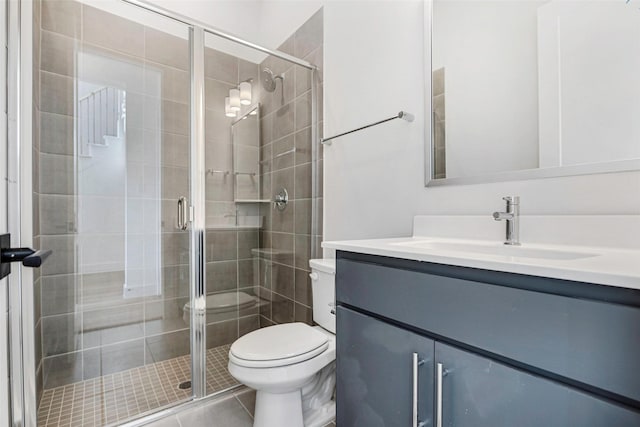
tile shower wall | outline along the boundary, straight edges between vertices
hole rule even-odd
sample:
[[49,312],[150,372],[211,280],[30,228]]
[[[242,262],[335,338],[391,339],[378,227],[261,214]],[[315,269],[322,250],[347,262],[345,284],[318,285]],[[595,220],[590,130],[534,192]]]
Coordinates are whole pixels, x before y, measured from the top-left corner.
[[[205,52],[206,124],[206,169],[215,171],[206,175],[207,220],[207,295],[218,295],[233,292],[259,297],[259,305],[222,314],[209,314],[207,321],[207,347],[227,344],[255,329],[277,323],[300,321],[311,323],[311,294],[308,263],[311,250],[311,71],[271,56],[256,64],[207,47]],[[274,185],[287,187],[291,201],[284,211],[273,210],[270,203],[236,202],[234,196],[234,154],[231,127],[235,119],[224,117],[224,99],[230,89],[251,78],[254,102],[260,104],[260,180],[260,200],[273,200]],[[281,46],[280,50],[322,66],[322,13],[318,12]],[[260,84],[260,73],[265,67],[284,76],[284,95],[279,80],[275,92],[266,92]],[[262,228],[238,228],[233,226],[242,215],[260,215],[263,219]]]
[[[253,259],[252,250],[259,248],[259,228],[236,227],[240,217],[248,215],[257,216],[259,207],[256,203],[235,203],[234,151],[231,131],[232,123],[237,119],[226,117],[224,101],[230,89],[237,87],[240,82],[251,79],[254,87],[258,81],[258,65],[232,55],[207,47],[205,51],[205,135],[206,169],[213,172],[207,172],[205,188],[207,233],[206,238],[206,266],[207,294],[215,298],[225,295],[230,296],[234,302],[238,296],[232,294],[238,292],[253,296]],[[211,312],[207,317],[207,348],[230,344],[240,336],[259,327],[258,304],[251,307],[216,313]],[[208,299],[208,309],[216,311],[217,299]],[[209,36],[208,40],[215,42],[215,37]]]
[[[40,278],[43,306],[36,311],[43,316],[36,325],[42,356],[39,375],[46,389],[183,355],[189,352],[188,319],[183,310],[188,298],[188,234],[176,231],[175,200],[188,192],[188,42],[73,1],[43,1],[42,11],[37,14],[36,45],[44,48],[37,54],[36,85],[38,133],[44,135],[33,169],[39,173],[39,185],[33,199],[39,216],[34,226],[41,231],[40,246],[55,250]],[[233,178],[214,174],[206,176],[207,224],[217,225],[207,230],[207,288],[209,295],[236,290],[263,297],[259,308],[222,316],[208,316],[207,347],[229,344],[239,336],[261,326],[297,320],[311,322],[311,294],[307,264],[311,249],[311,73],[270,57],[258,65],[208,48],[205,53],[206,69],[206,168],[233,171],[233,158],[230,131],[231,120],[222,115],[224,94],[239,82],[251,78],[262,105],[262,199],[270,199],[273,184],[286,183],[292,201],[283,213],[272,213],[269,204],[235,204],[233,198]],[[111,58],[117,62],[142,66],[143,74],[134,72],[127,88],[127,169],[133,174],[150,168],[147,154],[160,146],[160,174],[162,275],[160,295],[123,296],[124,271],[116,269],[88,273],[79,269],[77,193],[74,101],[79,53],[87,51]],[[322,15],[320,11],[283,45],[281,50],[322,66]],[[280,104],[280,92],[264,93],[259,88],[259,71],[266,66],[285,74],[284,103]],[[226,221],[232,224],[237,214],[264,215],[263,230],[218,226]],[[130,212],[126,221],[148,221],[143,209]],[[137,183],[142,194],[153,181],[144,176]],[[272,258],[259,255],[258,247],[279,255]],[[297,148],[295,153],[278,157],[288,148]],[[119,253],[107,244],[104,253]],[[98,217],[106,217],[108,213],[97,211]]]
[[[277,83],[276,91],[269,93],[260,86],[259,91],[261,106],[261,178],[263,199],[272,199],[280,188],[286,188],[289,195],[289,203],[283,211],[274,209],[268,204],[261,204],[261,213],[264,217],[265,225],[260,234],[260,244],[263,249],[258,261],[256,282],[263,302],[260,313],[260,326],[299,321],[312,324],[312,296],[308,262],[311,255],[312,241],[321,242],[322,226],[318,229],[316,239],[312,239],[312,120],[311,99],[312,72],[270,55],[261,63],[259,69],[269,68],[276,75],[282,74],[285,78]],[[323,12],[321,8],[288,39],[280,46],[279,50],[305,60],[319,67],[317,86],[319,117],[322,116]],[[318,217],[322,219],[322,161],[321,148],[317,163],[319,190],[317,195]],[[317,129],[323,129],[321,122]],[[318,247],[316,253],[322,254]]]
[[[308,262],[311,251],[311,179],[311,71],[279,59],[267,56],[259,65],[213,49],[207,48],[205,52],[206,126],[206,168],[211,171],[206,178],[207,224],[207,294],[213,296],[234,292],[259,297],[258,305],[221,314],[209,314],[207,321],[207,347],[224,345],[253,330],[276,323],[299,321],[311,323],[311,293]],[[236,118],[225,118],[224,99],[230,89],[252,78],[253,105],[241,109],[240,116],[256,104],[260,103],[260,180],[260,200],[272,200],[276,186],[286,187],[291,201],[284,211],[273,210],[270,203],[249,203],[235,201],[234,180],[247,177],[234,177],[234,151],[231,127]],[[322,12],[318,12],[281,46],[280,50],[322,66]],[[284,74],[284,90],[278,82],[275,92],[269,93],[260,85],[260,73],[265,67],[271,69],[275,75]],[[260,215],[263,219],[262,228],[239,228],[232,226],[244,215]]]
[[[77,2],[46,0],[36,7],[34,38],[34,167],[34,209],[36,246],[53,250],[53,254],[41,270],[42,276],[36,279],[36,291],[41,293],[42,305],[36,300],[36,352],[43,355],[38,370],[39,384],[46,389],[117,372],[185,354],[189,348],[188,324],[183,320],[183,307],[188,299],[188,233],[176,231],[175,204],[177,198],[188,193],[189,53],[187,40],[172,36]],[[95,55],[113,66],[114,82],[102,82],[126,91],[126,140],[127,208],[125,216],[114,220],[112,199],[103,200],[103,204],[82,205],[79,199],[78,165],[83,161],[74,142],[78,125],[75,112],[81,54]],[[134,272],[122,268],[124,250],[141,257],[144,249],[131,233],[124,234],[124,222],[130,227],[149,225],[161,246],[161,279],[155,289],[129,287]],[[98,228],[79,235],[79,206],[97,208],[89,214]],[[139,238],[148,241],[149,234],[140,234]],[[78,250],[80,243],[87,250]]]

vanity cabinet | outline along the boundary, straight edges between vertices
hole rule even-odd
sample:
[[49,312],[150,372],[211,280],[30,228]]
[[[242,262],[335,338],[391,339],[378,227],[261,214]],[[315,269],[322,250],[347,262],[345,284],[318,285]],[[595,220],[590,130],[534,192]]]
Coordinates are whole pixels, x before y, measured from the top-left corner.
[[338,423],[342,426],[403,427],[413,426],[413,420],[431,420],[433,415],[433,407],[434,341],[425,337],[343,307],[337,307],[337,329],[344,335],[340,338],[341,346],[337,368],[337,379],[341,397],[339,408]]
[[[342,252],[338,252],[336,284],[337,314],[337,424],[341,427],[361,426],[401,426],[436,425],[439,416],[443,426],[469,427],[556,426],[640,426],[640,294],[616,288],[526,276]],[[413,381],[413,353],[426,361],[419,368],[418,382]],[[413,418],[413,402],[416,395],[419,409],[417,418]]]
[[636,426],[640,425],[640,414],[625,409],[575,389],[505,365],[487,358],[436,341],[435,346],[435,364],[442,364],[442,403],[439,409],[444,426],[453,427],[495,427],[499,426],[538,427],[557,427]]

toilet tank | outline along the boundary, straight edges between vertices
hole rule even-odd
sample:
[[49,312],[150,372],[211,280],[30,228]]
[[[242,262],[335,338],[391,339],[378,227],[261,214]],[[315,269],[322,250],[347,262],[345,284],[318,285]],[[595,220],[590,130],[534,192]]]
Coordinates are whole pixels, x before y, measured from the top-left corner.
[[312,283],[313,307],[313,320],[321,327],[335,334],[336,330],[335,299],[335,259],[311,259],[309,262],[312,272],[310,275]]

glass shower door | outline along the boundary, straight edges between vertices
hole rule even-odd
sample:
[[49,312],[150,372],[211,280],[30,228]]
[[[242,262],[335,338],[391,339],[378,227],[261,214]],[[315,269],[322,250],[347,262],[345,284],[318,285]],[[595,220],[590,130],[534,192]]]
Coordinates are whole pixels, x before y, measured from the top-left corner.
[[[318,182],[313,173],[318,164],[317,145],[313,143],[314,103],[312,67],[305,67],[277,54],[271,54],[232,42],[207,31],[204,42],[205,118],[206,292],[206,382],[208,395],[239,384],[227,370],[230,347],[235,340],[257,329],[276,324],[295,322],[312,323],[309,261],[314,239],[320,233],[312,225],[313,204],[319,194],[313,190],[313,184]],[[319,44],[308,43],[310,33],[314,40],[322,38],[312,30],[321,27],[322,14],[316,14],[298,35],[298,53],[321,57]],[[293,52],[295,33],[281,47],[281,52]]]
[[[190,27],[135,6],[118,1],[96,2],[94,6],[74,1],[44,1],[34,6],[34,121],[38,130],[34,134],[34,239],[37,245],[54,251],[35,279],[35,318],[38,425],[47,426],[116,424],[168,405],[191,398],[191,267],[190,232],[178,220],[187,221],[190,186],[190,84],[191,80]],[[179,210],[178,201],[185,197],[184,210]]]

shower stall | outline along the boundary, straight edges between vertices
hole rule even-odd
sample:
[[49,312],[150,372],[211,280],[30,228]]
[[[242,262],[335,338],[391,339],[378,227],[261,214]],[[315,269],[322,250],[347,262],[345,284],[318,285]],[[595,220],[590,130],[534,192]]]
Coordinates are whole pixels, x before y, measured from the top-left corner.
[[322,12],[321,8],[288,37],[277,50],[270,50],[160,8],[134,0],[23,0],[10,3],[9,61],[9,82],[15,84],[13,111],[15,145],[8,150],[18,178],[10,192],[10,203],[20,207],[20,214],[9,221],[16,245],[54,251],[40,269],[22,269],[9,280],[12,410],[14,426],[91,426],[141,424],[191,402],[224,393],[239,386],[227,371],[229,345],[240,336],[264,326],[297,321],[313,323],[308,260],[319,255],[322,230],[322,154],[318,142],[321,123]]

